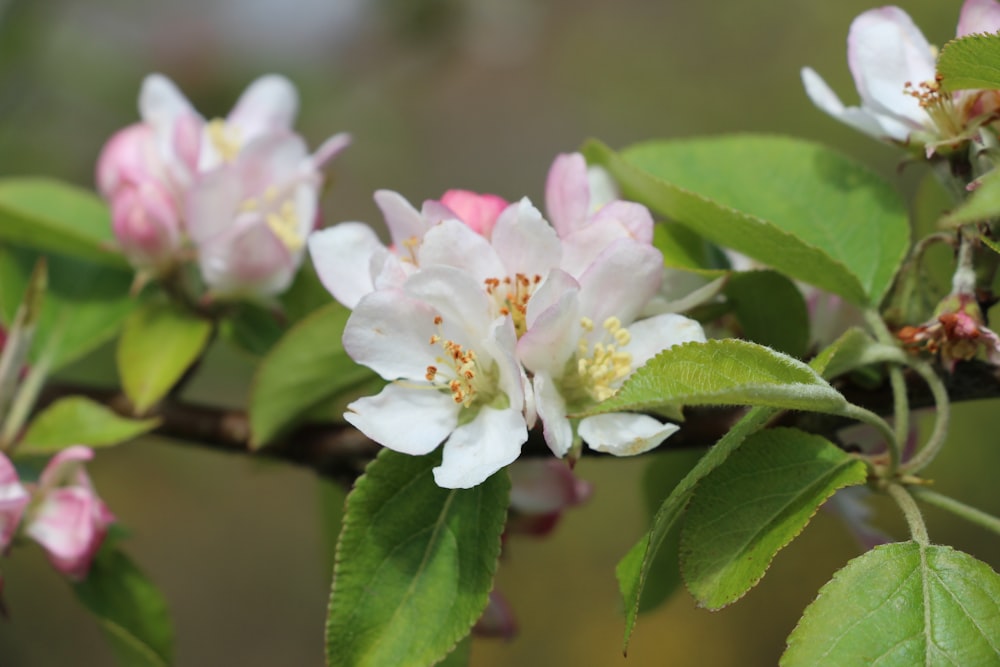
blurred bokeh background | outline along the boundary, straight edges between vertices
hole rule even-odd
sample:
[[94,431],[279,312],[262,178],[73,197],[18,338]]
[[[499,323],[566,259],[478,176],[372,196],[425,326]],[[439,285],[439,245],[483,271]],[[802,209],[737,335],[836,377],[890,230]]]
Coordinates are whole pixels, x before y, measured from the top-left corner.
[[[379,219],[370,195],[376,188],[395,188],[415,203],[458,187],[541,201],[546,173],[552,158],[594,136],[617,148],[642,139],[746,131],[784,133],[827,142],[877,168],[909,195],[922,175],[919,165],[901,169],[899,152],[859,136],[816,111],[800,89],[799,68],[811,64],[851,103],[856,99],[844,56],[850,19],[872,5],[864,0],[695,3],[639,0],[178,0],[168,3],[131,0],[10,0],[0,3],[0,175],[45,174],[89,186],[98,149],[113,131],[136,120],[136,95],[143,75],[156,70],[173,78],[207,117],[225,114],[245,84],[264,72],[281,72],[298,84],[303,99],[299,128],[313,146],[335,131],[350,130],[356,143],[334,164],[323,208],[327,222]],[[99,490],[133,535],[126,548],[166,593],[175,621],[177,664],[183,667],[321,665],[330,550],[342,495],[308,472],[151,438],[102,453],[91,469]],[[801,537],[779,555],[762,583],[743,600],[722,612],[700,611],[684,591],[640,620],[627,660],[621,657],[622,616],[612,569],[648,521],[640,495],[643,460],[586,460],[577,471],[597,486],[592,502],[568,515],[549,541],[511,540],[497,581],[517,613],[522,633],[512,642],[476,640],[472,665],[633,665],[773,665],[799,614],[835,570],[859,552],[836,518],[821,512]],[[0,667],[100,666],[113,664],[99,631],[37,549],[20,547],[2,564],[9,619],[0,622]],[[969,404],[957,410],[955,438],[929,472],[940,490],[995,513],[1000,511],[994,478],[1000,469],[1000,415],[993,404]],[[239,405],[252,367],[234,353],[216,349],[205,373],[215,381],[194,383],[189,398]],[[930,535],[1000,567],[1000,540],[929,509]],[[934,44],[953,37],[959,1],[921,0],[905,6]],[[884,526],[901,538],[906,531],[891,507],[883,506]],[[84,378],[111,360],[106,352],[71,372]]]

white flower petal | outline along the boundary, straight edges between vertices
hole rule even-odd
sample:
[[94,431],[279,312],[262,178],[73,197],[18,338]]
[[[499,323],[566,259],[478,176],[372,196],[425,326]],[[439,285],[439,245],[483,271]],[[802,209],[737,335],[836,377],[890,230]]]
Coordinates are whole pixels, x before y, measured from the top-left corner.
[[688,342],[705,342],[706,338],[702,326],[696,321],[677,314],[667,313],[629,324],[628,329],[631,335],[631,341],[625,349],[632,355],[632,366],[635,370],[661,351],[676,345]]
[[538,418],[543,421],[543,436],[551,451],[558,457],[562,458],[566,456],[573,444],[573,431],[570,423],[566,416],[566,404],[551,377],[543,373],[535,373],[533,380],[533,387]]
[[508,274],[499,258],[487,239],[457,219],[448,219],[437,224],[427,231],[417,252],[418,265],[423,268],[439,265],[454,267],[461,270],[473,278],[479,286],[487,278],[503,278]]
[[[545,372],[557,377],[561,376],[567,362],[576,351],[578,342],[583,331],[580,322],[581,318],[579,306],[578,289],[575,284],[567,286],[551,305],[532,319],[527,331],[523,334],[517,344],[517,355],[526,368],[534,373]],[[555,288],[544,294],[541,288],[538,293],[545,297],[556,293]],[[533,303],[529,300],[529,312]]]
[[818,74],[810,68],[806,67],[801,70],[801,78],[807,94],[811,100],[821,111],[867,135],[877,139],[883,139],[887,137],[899,140],[905,140],[908,132],[904,127],[902,136],[887,133],[875,115],[868,111],[859,107],[845,107],[838,97]]
[[408,252],[407,244],[420,240],[431,226],[427,221],[403,196],[391,190],[377,190],[374,195],[375,202],[382,212],[397,252],[405,256]]
[[437,313],[431,306],[396,289],[386,289],[370,293],[359,301],[347,322],[343,336],[344,349],[355,362],[369,367],[385,379],[390,380],[402,378],[423,381],[428,366],[435,364],[435,357],[440,354],[440,347],[430,343],[431,336],[439,332],[434,320]]
[[544,278],[552,268],[559,266],[562,252],[560,240],[556,232],[526,197],[517,203],[508,207],[500,214],[492,231],[492,245],[506,269],[506,276],[521,274],[531,277],[537,275]]
[[599,328],[608,316],[617,316],[625,326],[640,313],[650,299],[658,293],[663,278],[663,258],[661,253],[651,246],[628,239],[622,239],[609,246],[580,277],[580,313],[591,318]]
[[455,403],[450,395],[429,388],[421,389],[389,384],[377,395],[359,399],[349,404],[343,418],[368,437],[386,447],[405,454],[422,455],[433,451],[456,427],[461,406]]
[[590,225],[606,224],[613,221],[624,227],[632,238],[642,243],[651,244],[653,239],[654,222],[651,214],[646,206],[632,202],[619,200],[610,202],[601,208],[592,216]]
[[371,227],[359,222],[346,222],[308,235],[308,245],[313,264],[324,287],[340,302],[349,308],[354,308],[362,297],[374,290],[374,278],[371,271],[373,256],[386,249]]
[[578,282],[566,272],[559,269],[553,269],[543,281],[532,295],[528,303],[525,320],[528,328],[530,329],[539,315],[558,303],[565,293],[569,291],[578,292],[580,287]]
[[405,283],[403,289],[409,295],[424,302],[436,310],[443,320],[441,330],[446,337],[462,345],[474,348],[488,336],[493,317],[488,298],[480,283],[460,269],[448,266],[432,266],[418,270]]
[[527,429],[520,409],[497,410],[485,406],[472,421],[457,428],[445,443],[441,465],[433,469],[435,483],[444,488],[471,488],[481,483],[496,472],[516,460],[527,437]]
[[187,99],[170,79],[160,74],[151,74],[146,77],[142,84],[139,97],[139,110],[143,121],[150,124],[158,134],[172,135],[174,124],[177,119],[186,114],[198,115]]
[[663,424],[648,415],[621,413],[611,413],[584,418],[579,425],[579,434],[591,449],[619,456],[630,456],[640,454],[654,448],[679,429],[676,424]]
[[904,93],[904,85],[908,82],[915,86],[922,82],[935,80],[935,59],[929,43],[906,12],[897,7],[888,6],[863,12],[852,22],[848,37],[848,62],[864,107],[876,112],[889,115],[916,128],[921,127],[927,118],[917,99]]
[[[521,411],[525,409],[525,394],[526,376],[515,354],[517,336],[511,317],[499,317],[491,324],[488,336],[482,343],[481,349],[497,363],[500,375],[498,383],[500,389],[508,398],[510,407]],[[528,419],[533,422],[533,416]]]

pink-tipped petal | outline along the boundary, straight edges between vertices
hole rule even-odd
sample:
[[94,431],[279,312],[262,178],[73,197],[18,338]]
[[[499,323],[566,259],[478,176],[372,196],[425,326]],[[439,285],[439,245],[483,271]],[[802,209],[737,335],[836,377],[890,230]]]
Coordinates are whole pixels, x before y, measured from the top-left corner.
[[446,191],[439,202],[453,212],[456,217],[478,233],[486,237],[490,236],[494,225],[502,211],[508,206],[508,202],[501,197],[491,194],[481,194],[465,190],[454,189]]
[[957,37],[980,33],[996,33],[1000,28],[1000,4],[994,0],[966,0],[962,6],[957,27]]
[[560,237],[565,237],[586,223],[590,207],[590,196],[586,162],[580,153],[558,155],[550,168],[547,179],[545,197],[548,216]]
[[286,132],[291,129],[298,110],[298,94],[293,84],[285,77],[278,75],[265,75],[251,83],[238,100],[234,108],[227,118],[227,123],[239,129],[241,141],[247,143],[260,136],[275,132]]

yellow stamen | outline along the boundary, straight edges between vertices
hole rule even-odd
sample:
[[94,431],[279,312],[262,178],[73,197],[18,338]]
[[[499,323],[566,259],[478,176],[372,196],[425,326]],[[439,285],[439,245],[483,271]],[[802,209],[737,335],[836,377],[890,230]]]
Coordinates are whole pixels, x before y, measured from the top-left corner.
[[296,252],[304,247],[304,240],[298,231],[298,217],[294,205],[291,201],[285,201],[277,212],[267,214],[266,221],[271,230],[290,251]]
[[241,149],[241,142],[238,128],[227,126],[224,120],[216,118],[209,122],[206,127],[208,139],[219,154],[224,162],[233,162]]

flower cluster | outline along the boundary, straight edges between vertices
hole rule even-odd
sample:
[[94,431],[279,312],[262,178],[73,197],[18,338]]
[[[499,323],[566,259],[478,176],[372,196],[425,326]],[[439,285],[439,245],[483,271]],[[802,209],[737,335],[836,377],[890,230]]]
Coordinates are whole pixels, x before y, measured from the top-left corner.
[[203,282],[215,297],[266,297],[286,290],[302,260],[306,237],[315,225],[322,177],[320,169],[350,142],[346,134],[336,134],[310,155],[303,139],[291,130],[298,104],[296,90],[287,79],[274,75],[264,76],[250,85],[226,119],[204,120],[171,81],[155,73],[144,80],[138,101],[142,121],[122,129],[108,140],[98,161],[96,178],[100,192],[110,203],[114,233],[128,259],[140,270],[153,275],[166,275],[190,257],[196,259]]
[[[861,101],[860,107],[846,107],[814,70],[807,68],[802,69],[802,79],[807,93],[816,106],[833,117],[875,138],[923,147],[928,157],[939,151],[955,148],[973,138],[979,127],[1000,117],[1000,91],[973,90],[950,93],[941,90],[935,67],[937,54],[906,12],[898,7],[889,6],[861,13],[851,24],[848,39],[848,61]],[[978,33],[993,33],[1000,29],[1000,4],[994,0],[965,0],[957,26],[957,37]]]
[[115,519],[105,504],[98,496],[83,466],[93,458],[93,450],[83,446],[72,446],[55,455],[42,472],[37,484],[22,483],[14,466],[5,455],[0,454],[0,552],[6,551],[17,534],[18,529],[43,547],[54,567],[71,578],[79,580],[86,577],[92,562],[106,535],[109,526]]
[[508,204],[498,197],[455,190],[416,209],[395,192],[379,191],[374,195],[388,226],[392,244],[385,247],[368,225],[350,221],[310,235],[309,246],[319,277],[335,298],[354,310],[342,337],[347,354],[391,382],[379,394],[350,403],[345,418],[370,438],[394,450],[415,455],[427,454],[444,442],[442,465],[434,469],[435,481],[445,488],[473,487],[517,458],[530,430],[540,420],[546,443],[557,457],[576,456],[583,440],[593,449],[621,456],[653,449],[678,428],[645,415],[614,413],[577,419],[572,417],[611,396],[630,374],[658,352],[681,342],[705,340],[699,323],[672,313],[640,319],[663,281],[663,256],[652,245],[653,221],[646,207],[614,198],[606,181],[589,172],[581,154],[558,156],[550,170],[546,188],[547,219],[527,198]]

